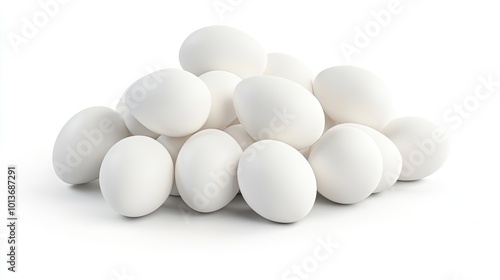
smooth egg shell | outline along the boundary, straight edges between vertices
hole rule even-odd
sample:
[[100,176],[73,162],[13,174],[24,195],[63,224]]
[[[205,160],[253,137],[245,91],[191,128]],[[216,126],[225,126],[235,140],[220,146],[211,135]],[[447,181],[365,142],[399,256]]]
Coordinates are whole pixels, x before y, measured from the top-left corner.
[[207,129],[199,132],[190,137],[184,144],[178,154],[175,169],[175,178],[177,187],[180,195],[186,204],[196,211],[203,212],[211,212],[216,211],[224,207],[235,197],[238,192],[238,188],[236,176],[236,170],[239,159],[242,153],[241,147],[230,135],[220,130],[212,129]]
[[262,217],[275,222],[284,223],[292,223],[303,219],[311,210],[315,201],[317,192],[315,175],[307,160],[295,149],[289,145],[279,141],[271,140],[262,140],[253,144],[245,150],[239,162],[238,169],[238,181],[242,196],[251,208]]
[[359,202],[365,199],[375,190],[379,183],[382,176],[383,168],[383,161],[381,153],[375,141],[366,133],[353,127],[337,125],[326,132],[314,146],[311,151],[308,159],[315,173],[318,185],[318,192],[328,199],[334,202],[344,204],[351,204]]
[[58,135],[54,145],[52,157],[54,169],[57,176],[63,181],[70,184],[81,184],[91,182],[99,177],[99,170],[104,156],[113,145],[130,134],[120,114],[111,109],[106,107],[97,106],[85,109],[79,112],[70,119],[63,127]]
[[393,107],[391,97],[387,88],[383,82],[376,75],[369,71],[358,67],[350,66],[336,66],[324,70],[317,75],[313,84],[314,93],[322,104],[323,108],[330,118],[339,123],[356,123],[365,125],[373,128],[379,130],[383,128],[393,115]]
[[403,117],[391,120],[382,131],[398,148],[403,160],[403,165],[399,180],[404,181],[409,181],[418,180],[428,176],[440,169],[447,159],[449,150],[449,141],[447,135],[444,130],[429,120],[417,117]]
[[107,203],[118,213],[124,216],[131,217],[137,217],[146,215],[158,209],[165,201],[168,197],[171,191],[174,174],[173,173],[173,162],[167,150],[158,142],[154,139],[144,136],[132,136],[122,140],[117,143],[109,150],[104,159],[100,171],[100,185],[101,191]]
[[296,83],[280,77],[268,76],[255,76],[242,80],[236,87],[233,98],[235,109],[239,120],[250,136],[256,140],[262,140],[269,139],[282,141],[290,145],[299,150],[304,149],[309,147],[321,137],[324,127],[324,116],[323,111],[319,102],[312,94],[303,87]]
[[383,173],[379,183],[377,187],[373,193],[377,193],[385,190],[394,185],[400,175],[402,167],[402,160],[401,155],[397,147],[390,139],[380,132],[369,127],[357,124],[348,123],[338,125],[340,126],[347,126],[359,129],[364,132],[368,134],[375,142],[378,146],[382,156],[383,162]]
[[126,90],[125,102],[131,113],[137,120],[148,129],[158,134],[173,137],[182,137],[193,133],[200,129],[206,121],[210,112],[211,102],[211,98],[210,93],[207,87],[200,78],[186,71],[179,69],[162,69],[145,76],[134,83]]
[[182,68],[198,76],[208,71],[219,70],[230,72],[235,74],[242,78],[262,74],[266,68],[267,62],[266,50],[254,39],[247,34],[231,27],[225,26],[209,26],[200,29],[189,35],[182,44],[179,53],[179,60]]

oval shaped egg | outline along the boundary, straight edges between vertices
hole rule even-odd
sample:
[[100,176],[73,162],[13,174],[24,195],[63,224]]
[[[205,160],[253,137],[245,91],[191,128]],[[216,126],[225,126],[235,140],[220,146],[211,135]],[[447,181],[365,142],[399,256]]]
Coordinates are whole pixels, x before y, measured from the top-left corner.
[[[188,140],[191,135],[183,137],[169,137],[164,135],[160,135],[157,139],[158,143],[159,142],[166,148],[170,155],[172,159],[175,168],[175,165],[179,151],[187,140]],[[175,181],[175,177],[170,195],[179,196],[179,194]]]
[[294,57],[290,55],[282,53],[270,53],[267,57],[267,65],[266,69],[263,74],[266,75],[281,77],[297,83],[301,85],[309,91],[312,92],[313,90],[312,88],[313,74],[306,64]]
[[198,77],[205,83],[209,90],[211,95],[211,106],[210,113],[207,120],[203,126],[202,129],[212,128],[223,129],[236,119],[236,115],[233,103],[233,93],[236,86],[242,79],[237,76],[229,72],[221,71],[210,71]]
[[131,113],[127,111],[123,113],[123,115],[126,127],[130,131],[132,135],[141,135],[146,136],[157,139],[156,138],[160,135],[148,129],[143,125],[134,117],[130,114]]
[[339,123],[356,123],[371,127],[378,130],[382,129],[390,119],[393,113],[393,107],[391,98],[387,88],[383,82],[376,75],[369,71],[358,67],[350,66],[336,66],[324,70],[317,75],[313,84],[314,93],[322,104],[323,108],[330,118]]
[[155,140],[149,137],[143,136],[132,136],[118,142],[109,150],[104,159],[100,171],[100,185],[101,191],[107,203],[118,213],[124,216],[131,217],[137,217],[146,215],[156,210],[165,202],[172,188],[173,176],[173,165],[171,157],[165,148]]
[[241,124],[238,124],[227,127],[224,131],[234,138],[238,143],[242,149],[243,151],[256,141],[245,131],[245,130]]
[[56,175],[63,181],[70,184],[81,184],[91,182],[99,177],[99,170],[103,159],[107,151],[116,143],[120,140],[130,135],[120,114],[109,108],[97,106],[85,109],[79,112],[70,119],[63,127],[59,133],[54,145],[52,157],[53,165]]
[[334,202],[344,204],[351,204],[359,202],[365,199],[375,190],[379,183],[382,176],[383,168],[383,159],[378,147],[374,140],[366,133],[353,127],[337,125],[327,131],[313,147],[311,151],[308,159],[316,176],[318,187],[318,192],[328,199]]
[[214,129],[207,129],[199,132],[190,137],[182,147],[178,155],[175,168],[175,179],[179,193],[185,203],[193,209],[199,212],[211,212],[216,211],[224,207],[236,196],[238,189],[236,174],[237,163],[242,153],[240,146],[231,136],[222,131]]
[[198,76],[208,71],[219,70],[230,72],[235,74],[242,78],[262,74],[266,68],[267,60],[267,56],[263,47],[254,39],[247,34],[231,27],[225,26],[209,26],[200,29],[189,35],[182,44],[179,54],[179,58],[182,68]]
[[397,147],[402,156],[403,166],[398,180],[407,181],[418,180],[428,176],[439,170],[448,157],[449,147],[449,141],[447,135],[444,130],[428,120],[417,117],[402,117],[390,121],[382,131]]
[[145,76],[134,83],[126,90],[125,102],[131,113],[136,119],[148,129],[158,134],[174,137],[182,137],[193,133],[200,129],[206,121],[210,112],[211,102],[211,98],[210,93],[207,87],[200,78],[186,71],[179,69],[163,69]]
[[385,190],[394,185],[400,175],[402,167],[402,160],[401,155],[397,147],[390,139],[380,132],[369,127],[357,124],[349,123],[348,123],[338,125],[340,126],[347,126],[359,129],[364,132],[368,134],[375,142],[377,144],[382,156],[383,162],[383,171],[382,176],[377,187],[372,193],[377,193]]
[[315,201],[317,191],[314,173],[307,161],[299,152],[292,147],[282,142],[273,140],[262,140],[253,144],[245,150],[238,164],[238,181],[243,198],[253,210],[261,216],[272,221],[282,223],[291,223],[303,219],[311,210]]
[[256,140],[261,140],[270,139],[282,141],[290,145],[299,150],[307,148],[317,141],[321,137],[323,130],[325,121],[322,108],[318,100],[303,87],[296,83],[280,77],[268,76],[255,76],[243,80],[236,87],[233,98],[236,113],[239,120],[250,136]]

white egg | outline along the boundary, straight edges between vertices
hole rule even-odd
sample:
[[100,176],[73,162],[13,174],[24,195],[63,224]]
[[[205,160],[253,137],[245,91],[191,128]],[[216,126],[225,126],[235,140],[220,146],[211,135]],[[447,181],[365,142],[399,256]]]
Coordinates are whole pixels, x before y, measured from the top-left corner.
[[230,72],[235,74],[242,78],[262,74],[266,68],[267,60],[267,56],[263,47],[254,39],[247,34],[231,27],[225,26],[209,26],[200,29],[194,32],[187,37],[180,48],[179,58],[182,68],[198,76],[208,71],[219,70]]
[[138,121],[135,117],[130,114],[131,113],[127,111],[123,113],[125,124],[132,135],[141,135],[146,136],[157,139],[156,138],[160,135],[154,132],[153,132],[148,129]]
[[137,120],[147,128],[155,133],[172,137],[182,137],[193,133],[200,129],[206,121],[210,112],[211,102],[211,98],[210,93],[207,87],[200,78],[186,71],[179,69],[163,69],[145,76],[134,83],[126,90],[125,102],[131,113]]
[[[184,144],[189,138],[191,135],[183,137],[169,137],[164,135],[160,135],[157,139],[157,141],[161,143],[167,150],[172,158],[175,167],[175,165],[178,154],[180,150]],[[175,181],[175,177],[170,195],[179,196],[179,194]]]
[[268,76],[255,76],[243,80],[236,87],[233,98],[235,109],[239,120],[250,136],[256,140],[261,140],[270,139],[282,141],[290,145],[299,150],[307,148],[319,139],[323,133],[324,123],[324,115],[319,101],[303,87],[296,83],[280,77]]
[[432,174],[438,170],[444,163],[448,157],[449,147],[448,137],[444,130],[428,120],[416,117],[402,117],[390,121],[382,131],[398,148],[402,157],[403,165],[399,180],[406,181],[419,180]]
[[383,82],[374,74],[367,70],[358,67],[350,66],[336,66],[324,70],[318,74],[313,83],[314,93],[321,103],[326,113],[334,120],[339,123],[356,123],[365,125],[378,130],[382,129],[391,118],[393,113],[393,107],[391,98],[387,88]]
[[76,114],[64,125],[56,139],[52,154],[53,165],[56,175],[63,181],[70,184],[81,184],[91,182],[99,177],[99,170],[103,159],[107,151],[116,143],[120,140],[130,135],[121,116],[111,108],[97,106],[85,109]]
[[349,123],[348,123],[338,125],[340,126],[347,126],[359,129],[364,132],[368,134],[375,142],[378,146],[382,156],[383,162],[383,173],[379,183],[377,187],[373,193],[377,193],[385,190],[393,186],[399,177],[401,172],[402,166],[402,160],[401,155],[397,147],[390,139],[380,132],[369,127],[357,124]]
[[224,131],[233,137],[238,143],[242,149],[243,151],[256,141],[245,131],[245,130],[241,124],[238,124],[227,127]]
[[308,66],[296,58],[290,55],[282,53],[272,53],[267,55],[267,66],[264,75],[268,75],[281,77],[297,83],[301,85],[309,91],[311,92],[313,91],[312,86],[313,75],[312,71],[308,67]]
[[202,129],[212,128],[223,129],[236,119],[236,115],[233,103],[233,93],[236,86],[242,79],[237,76],[229,72],[221,71],[210,71],[198,77],[205,83],[209,90],[211,95],[211,106],[210,113],[207,120],[203,126]]
[[309,161],[316,176],[318,187],[318,192],[328,199],[334,202],[344,204],[351,204],[359,202],[365,199],[375,190],[379,183],[382,176],[383,168],[383,159],[378,147],[374,140],[366,133],[358,129],[347,126],[335,126],[326,132],[317,143],[313,147],[309,156]]
[[291,223],[303,219],[311,210],[315,201],[317,191],[314,173],[307,161],[299,152],[292,147],[282,142],[273,140],[262,140],[253,144],[245,150],[238,164],[238,181],[243,198],[256,213],[269,220],[281,223]]
[[231,136],[221,130],[211,129],[207,129],[199,132],[190,137],[182,147],[178,155],[175,168],[175,179],[179,193],[185,203],[193,209],[200,212],[211,212],[219,210],[228,204],[236,195],[238,191],[236,172],[238,161],[242,153],[241,147]]
[[118,142],[109,150],[104,159],[100,171],[100,185],[101,191],[107,203],[118,213],[124,216],[131,217],[137,217],[146,215],[158,209],[165,201],[168,197],[171,190],[173,179],[173,162],[168,152],[162,145],[152,138],[144,136],[132,136]]

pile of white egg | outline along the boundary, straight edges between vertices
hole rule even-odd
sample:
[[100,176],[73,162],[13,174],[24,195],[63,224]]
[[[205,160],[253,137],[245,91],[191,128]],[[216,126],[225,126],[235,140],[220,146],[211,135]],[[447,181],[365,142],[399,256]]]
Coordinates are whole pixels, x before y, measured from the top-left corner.
[[351,66],[336,66],[323,70],[315,77],[305,64],[290,55],[279,53],[268,54],[258,42],[243,32],[226,26],[210,26],[195,31],[184,40],[178,58],[183,69],[166,69],[157,71],[135,81],[124,93],[116,110],[105,107],[92,107],[79,112],[66,123],[57,138],[53,152],[53,164],[59,179],[70,184],[84,184],[97,179],[106,202],[119,214],[130,217],[144,216],[158,209],[170,195],[179,196],[193,209],[200,212],[214,212],[224,207],[240,192],[246,202],[256,213],[269,220],[282,223],[295,222],[305,217],[313,207],[317,193],[336,203],[345,204],[358,203],[372,194],[389,189],[397,180],[408,181],[424,178],[439,169],[447,158],[449,144],[444,131],[431,122],[417,117],[393,118],[393,105],[387,88],[377,76],[364,69]]

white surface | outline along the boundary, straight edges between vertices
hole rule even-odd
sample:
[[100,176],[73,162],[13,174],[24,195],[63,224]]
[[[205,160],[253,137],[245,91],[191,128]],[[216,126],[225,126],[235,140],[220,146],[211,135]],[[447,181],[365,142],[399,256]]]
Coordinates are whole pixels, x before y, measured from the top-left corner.
[[[348,63],[339,46],[342,41],[352,44],[356,26],[363,28],[372,18],[370,12],[385,9],[390,1],[230,1],[238,4],[220,20],[212,5],[213,1],[69,1],[16,55],[6,34],[21,30],[23,17],[30,17],[41,9],[36,0],[23,1],[3,1],[0,8],[1,48],[0,53],[1,173],[2,191],[0,209],[5,214],[5,165],[16,163],[19,169],[19,272],[0,279],[124,279],[122,272],[134,279],[279,279],[292,267],[313,256],[320,243],[329,236],[340,244],[310,275],[310,279],[427,279],[434,280],[499,279],[500,250],[498,162],[500,151],[498,128],[500,97],[500,87],[465,117],[446,123],[442,115],[472,96],[482,77],[492,74],[494,80],[500,80],[500,46],[498,9],[494,1],[401,1],[402,10],[359,53],[353,55],[351,63],[371,70],[386,82],[392,93],[398,115],[418,115],[442,124],[451,134],[450,157],[442,169],[422,181],[402,183],[359,204],[348,206],[336,205],[320,197],[308,217],[296,224],[284,225],[269,222],[252,212],[239,196],[226,209],[210,214],[189,214],[180,198],[170,197],[165,206],[149,216],[137,219],[122,218],[106,205],[95,183],[80,187],[70,186],[58,180],[51,167],[51,150],[59,130],[70,117],[83,108],[95,105],[114,106],[129,84],[156,68],[179,67],[177,55],[182,41],[194,30],[210,24],[226,24],[243,30],[259,40],[268,52],[286,52],[305,62],[316,73],[327,67]],[[4,253],[6,228],[2,219],[2,249]],[[1,260],[0,271],[5,272],[5,262]]]

